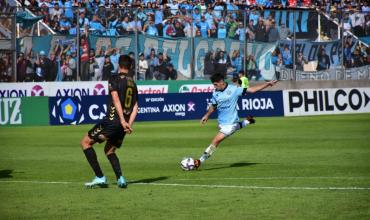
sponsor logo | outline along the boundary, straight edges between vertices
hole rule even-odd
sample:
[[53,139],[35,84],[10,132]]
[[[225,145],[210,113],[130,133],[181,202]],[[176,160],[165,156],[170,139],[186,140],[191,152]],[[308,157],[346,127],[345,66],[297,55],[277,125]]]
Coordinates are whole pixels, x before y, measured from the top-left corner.
[[31,96],[44,96],[44,92],[43,87],[39,85],[36,85],[32,87],[31,92]]
[[106,95],[106,91],[103,85],[99,83],[97,84],[96,84],[93,91],[93,95]]
[[168,93],[168,85],[139,85],[138,88],[138,93],[141,94],[159,94]]
[[191,101],[190,101],[187,103],[188,111],[195,111],[195,103]]
[[84,96],[88,96],[90,94],[90,90],[88,89],[72,88],[68,88],[70,89],[58,89],[56,93],[56,97],[63,97],[70,96],[70,97],[74,96],[79,97]]
[[82,107],[80,103],[81,103],[81,99],[79,98],[71,98],[67,97],[69,98],[61,98],[57,100],[54,106],[52,106],[52,109],[51,113],[52,117],[56,118],[61,124],[78,124],[82,123],[85,119],[85,117],[81,110]]
[[182,85],[179,90],[179,93],[210,93],[214,91],[214,86],[211,84],[191,84],[187,85]]
[[[241,104],[241,110],[265,110],[274,109],[274,106],[272,101],[271,98],[255,98],[253,99],[242,99]],[[239,111],[239,108],[238,109]]]
[[0,99],[0,125],[13,124],[13,125],[18,124],[22,124],[22,116],[20,107],[21,105],[21,99],[19,98],[4,98]]
[[25,89],[6,89],[4,90],[0,90],[0,97],[3,98],[18,97],[22,97],[27,96],[27,90]]
[[368,105],[370,101],[370,97],[367,93],[369,90],[365,88],[361,89],[352,88],[354,89],[338,89],[318,90],[296,91],[288,91],[287,97],[288,99],[288,113],[299,112],[303,113],[324,112],[330,112],[334,113],[343,112],[370,111],[364,109],[369,109]]

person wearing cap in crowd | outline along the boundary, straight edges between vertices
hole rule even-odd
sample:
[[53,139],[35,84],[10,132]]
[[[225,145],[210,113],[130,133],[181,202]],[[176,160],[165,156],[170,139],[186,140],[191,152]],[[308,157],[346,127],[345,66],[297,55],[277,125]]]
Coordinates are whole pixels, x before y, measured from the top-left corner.
[[165,80],[170,80],[168,79],[175,80],[176,80],[178,75],[176,69],[175,71],[174,67],[172,63],[169,63],[166,68],[167,68]]

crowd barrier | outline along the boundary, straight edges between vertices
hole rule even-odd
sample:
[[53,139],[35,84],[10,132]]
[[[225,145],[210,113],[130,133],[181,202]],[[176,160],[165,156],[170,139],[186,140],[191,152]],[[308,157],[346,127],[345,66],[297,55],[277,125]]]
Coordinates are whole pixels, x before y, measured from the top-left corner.
[[[0,125],[65,125],[90,124],[95,123],[104,117],[107,109],[108,94],[106,82],[64,83],[56,83],[4,83],[0,84]],[[248,114],[259,117],[282,116],[318,115],[327,114],[364,113],[370,113],[370,86],[361,88],[302,89],[271,91],[263,91],[253,94],[249,94],[240,98],[238,104],[239,117],[244,117]],[[189,90],[178,92],[185,86],[178,83],[177,92],[170,93],[168,89],[162,93],[140,93],[139,98],[139,106],[138,121],[186,120],[193,119],[200,119],[206,111],[210,103],[211,92],[206,89],[202,92],[190,93]],[[139,88],[143,86],[148,89],[155,90],[150,86],[162,86],[160,85],[140,85]],[[197,86],[208,86],[208,84],[200,84]]]

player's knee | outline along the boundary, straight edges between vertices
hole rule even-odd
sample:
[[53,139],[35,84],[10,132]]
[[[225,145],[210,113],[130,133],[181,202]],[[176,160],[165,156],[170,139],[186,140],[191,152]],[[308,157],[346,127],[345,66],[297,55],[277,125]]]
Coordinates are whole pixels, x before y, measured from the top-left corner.
[[93,143],[93,141],[86,135],[80,142],[80,147],[81,145],[82,149],[86,149],[91,147]]
[[114,154],[116,149],[114,146],[109,146],[111,147],[107,147],[104,149],[106,156],[107,156],[111,154]]

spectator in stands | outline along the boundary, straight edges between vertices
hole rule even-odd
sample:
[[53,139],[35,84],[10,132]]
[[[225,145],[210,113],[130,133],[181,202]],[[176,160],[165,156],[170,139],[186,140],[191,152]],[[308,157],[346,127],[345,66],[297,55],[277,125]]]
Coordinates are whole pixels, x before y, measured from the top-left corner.
[[247,72],[248,80],[253,80],[251,79],[255,78],[255,80],[259,80],[261,77],[260,70],[258,68],[257,63],[254,56],[251,54],[250,54],[247,59],[246,63],[247,67]]
[[268,42],[275,42],[279,40],[280,38],[280,36],[278,30],[277,31],[275,20],[272,20],[271,25],[267,30]]
[[175,33],[174,37],[185,37],[184,27],[183,26],[179,21],[176,21],[175,24]]
[[283,65],[287,68],[293,68],[293,62],[291,52],[289,48],[289,46],[285,46],[284,49],[284,51],[282,53]]
[[204,38],[210,37],[210,27],[208,22],[206,22],[206,20],[205,16],[201,16],[201,21],[197,23],[197,25],[200,31],[201,37]]
[[143,28],[143,32],[144,32],[149,35],[154,36],[158,36],[158,30],[154,23],[153,19],[150,15],[148,18],[148,23],[145,24]]
[[13,73],[12,66],[11,55],[5,54],[6,55],[1,58],[0,59],[0,82],[11,82],[12,80],[12,71]]
[[243,70],[244,66],[243,62],[244,58],[243,55],[241,55],[239,50],[234,50],[231,58],[231,63],[233,68],[235,68],[235,71],[238,72],[241,70]]
[[165,76],[164,80],[170,80],[168,79],[175,80],[177,79],[177,71],[174,69],[173,64],[169,63],[167,66],[166,76]]
[[155,79],[160,80],[164,80],[167,76],[167,66],[169,62],[168,61],[167,56],[163,55],[162,51],[161,53],[160,51],[158,54],[158,64],[155,68],[154,75]]
[[271,59],[271,61],[274,66],[275,74],[275,79],[278,80],[280,79],[280,74],[281,68],[283,64],[282,54],[281,53],[279,47],[275,47],[277,48],[272,52]]
[[[105,30],[105,28],[102,24],[102,22],[99,18],[97,14],[94,14],[93,17],[92,21],[90,21],[89,26],[90,26],[90,30],[94,33],[98,34],[102,34]],[[101,16],[100,18],[102,18]]]
[[205,56],[204,61],[204,72],[203,72],[205,79],[209,79],[215,72],[215,62],[214,55],[213,51],[209,51]]
[[246,33],[246,31],[244,27],[242,22],[240,22],[239,21],[238,26],[235,32],[235,38],[242,42],[245,41]]
[[304,56],[302,52],[297,52],[296,55],[296,61],[295,59],[296,66],[296,70],[303,71],[304,69],[304,65],[308,63],[308,61]]
[[49,13],[50,17],[54,18],[55,17],[59,20],[64,13],[64,10],[63,9],[59,7],[59,4],[55,4],[54,7],[50,8],[50,9]]
[[75,76],[76,70],[76,59],[72,57],[72,54],[69,50],[66,54],[66,76],[65,80],[67,81],[71,81],[76,80]]
[[103,75],[102,80],[105,81],[109,79],[112,75],[112,70],[113,72],[114,67],[110,60],[110,56],[109,55],[105,55],[105,59],[103,69]]
[[47,57],[45,52],[44,51],[40,51],[39,55],[35,63],[35,67],[36,71],[35,80],[36,82],[40,82],[44,81],[50,77],[49,75],[51,74],[50,71],[50,61]]
[[365,15],[358,10],[354,10],[356,11],[350,15],[351,24],[353,28],[353,31],[356,36],[361,37],[365,36],[365,32],[364,28],[365,24]]
[[225,24],[222,20],[218,25],[218,30],[217,35],[218,39],[225,39],[227,35],[227,31],[225,25]]
[[[227,31],[228,29],[227,37],[231,39],[235,39],[236,37],[236,32],[239,26],[238,25],[238,21],[237,23],[233,16],[229,16],[228,19],[226,26]],[[240,40],[243,41],[244,41],[244,39]]]
[[328,70],[330,67],[330,59],[329,57],[326,53],[325,49],[324,48],[320,48],[319,50],[318,57],[318,65],[316,69],[319,71],[322,70]]
[[361,50],[359,46],[356,46],[356,47],[353,53],[353,67],[360,67],[366,64],[365,63],[365,62],[363,54],[362,55]]
[[344,52],[344,66],[347,68],[351,68],[352,66],[352,56],[351,47],[349,43],[350,42],[345,42],[344,50],[343,54]]
[[255,34],[255,40],[258,42],[265,42],[266,40],[266,27],[264,23],[264,20],[261,18],[260,18],[256,27]]
[[80,69],[80,80],[83,81],[88,81],[89,79],[89,49],[88,40],[86,39],[88,35],[87,36],[88,31],[85,36],[81,38],[80,43],[80,60],[81,64]]
[[156,55],[155,50],[156,49],[152,48],[150,49],[150,53],[147,57],[148,62],[149,66],[149,68],[147,72],[147,74],[145,78],[145,79],[152,80],[153,78],[153,76],[155,69],[158,65],[158,59]]
[[71,29],[71,24],[67,19],[65,15],[62,15],[60,20],[59,23],[59,32],[64,35],[68,34],[69,32],[70,27]]
[[30,61],[25,57],[24,53],[21,52],[18,57],[17,62],[17,80],[18,82],[22,82],[25,81],[27,69],[27,67],[31,67],[32,69],[32,65]]
[[137,75],[135,71],[137,70],[135,68],[136,64],[135,53],[131,51],[131,52],[128,53],[128,56],[132,59],[132,63],[131,68],[130,68],[128,73],[127,76],[132,78],[136,77],[134,76]]
[[280,40],[284,40],[290,38],[292,34],[292,33],[289,28],[286,27],[285,23],[282,23],[280,27],[280,31],[279,36],[280,34]]
[[229,56],[225,51],[220,50],[216,53],[215,60],[215,72],[223,74],[226,77],[228,67],[231,67],[231,60]]
[[139,55],[138,70],[139,74],[138,75],[138,80],[145,80],[145,76],[147,71],[148,71],[149,67],[147,60],[145,60],[145,58],[144,53],[140,53]]
[[88,78],[90,78],[87,80],[94,79],[95,79],[95,73],[98,68],[99,70],[99,66],[95,59],[95,51],[94,49],[90,49],[89,58],[89,74]]

